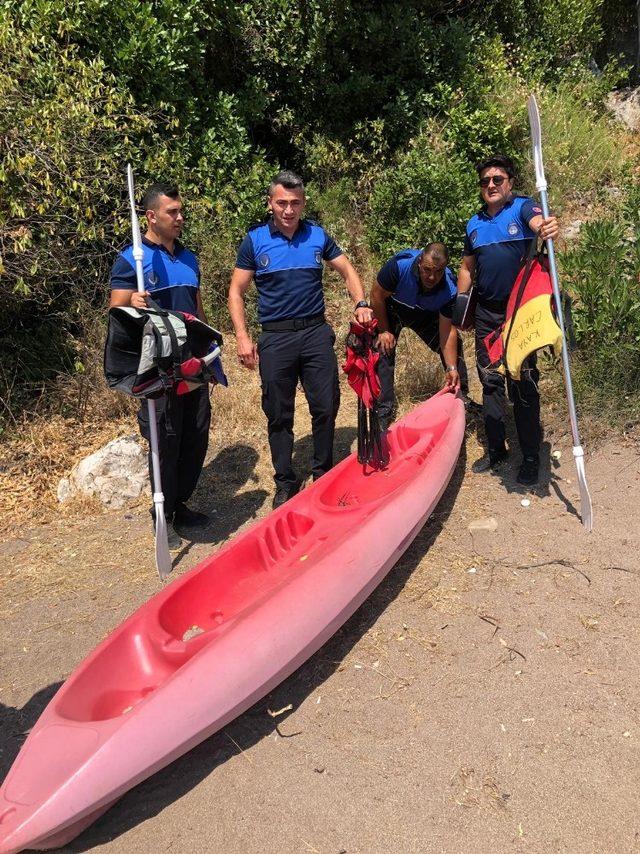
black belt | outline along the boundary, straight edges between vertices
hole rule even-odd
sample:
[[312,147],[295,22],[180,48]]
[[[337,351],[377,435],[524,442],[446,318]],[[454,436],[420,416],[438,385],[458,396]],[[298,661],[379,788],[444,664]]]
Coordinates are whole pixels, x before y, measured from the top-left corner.
[[325,322],[325,316],[323,314],[302,318],[290,318],[277,321],[266,322],[262,324],[262,330],[267,332],[288,331],[297,331],[318,326]]

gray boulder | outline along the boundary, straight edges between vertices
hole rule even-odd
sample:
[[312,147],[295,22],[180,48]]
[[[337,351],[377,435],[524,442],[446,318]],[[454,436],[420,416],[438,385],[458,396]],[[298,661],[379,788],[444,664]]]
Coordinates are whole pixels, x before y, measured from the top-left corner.
[[123,508],[139,498],[142,493],[149,490],[149,479],[146,453],[136,438],[131,436],[112,440],[105,446],[79,462],[72,470],[68,478],[61,479],[57,489],[58,501],[63,502],[79,494],[96,496],[105,506],[115,509]]
[[627,88],[611,92],[607,97],[606,102],[607,107],[616,119],[634,131],[640,130],[640,87],[636,88]]

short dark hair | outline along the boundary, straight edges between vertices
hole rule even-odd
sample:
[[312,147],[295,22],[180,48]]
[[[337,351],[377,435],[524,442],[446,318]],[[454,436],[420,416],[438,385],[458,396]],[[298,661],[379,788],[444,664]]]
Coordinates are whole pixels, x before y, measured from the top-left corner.
[[296,173],[290,170],[281,170],[272,180],[268,189],[268,196],[271,197],[275,190],[276,186],[282,186],[289,190],[296,189],[301,189],[304,194],[304,184],[302,178]]
[[151,185],[146,191],[142,200],[142,210],[146,211],[150,209],[155,210],[158,198],[164,195],[172,199],[178,199],[180,195],[178,185],[161,182],[158,182]]
[[502,168],[507,174],[510,180],[515,177],[515,167],[512,159],[505,155],[499,154],[495,154],[478,163],[476,166],[476,170],[479,176],[481,176],[483,171],[489,168]]
[[449,260],[449,253],[446,245],[440,242],[432,242],[425,246],[422,252],[422,257],[428,256],[432,258],[435,262],[440,263],[447,264]]

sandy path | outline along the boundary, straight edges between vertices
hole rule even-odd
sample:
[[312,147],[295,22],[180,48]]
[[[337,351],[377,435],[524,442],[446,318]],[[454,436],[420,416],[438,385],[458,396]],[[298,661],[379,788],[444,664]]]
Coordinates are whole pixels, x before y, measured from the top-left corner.
[[[504,479],[468,473],[469,461],[481,454],[472,426],[460,463],[443,501],[412,547],[376,592],[331,642],[265,700],[178,762],[135,789],[66,851],[145,852],[323,852],[621,852],[640,850],[637,794],[640,784],[638,571],[640,481],[637,446],[618,442],[605,445],[587,460],[595,507],[596,531],[587,536],[572,511],[577,495],[569,441],[557,439],[562,460],[524,509],[510,469]],[[108,631],[157,589],[145,509],[53,523],[0,545],[5,562],[0,600],[2,658],[0,764],[4,775],[21,740],[61,680]],[[216,517],[208,541],[185,548],[177,572],[189,568],[252,517],[268,510],[269,469],[261,460],[265,436],[257,434],[228,448],[215,442],[200,495],[215,495]],[[342,408],[338,442],[343,453],[354,437],[351,403]],[[495,533],[469,533],[470,521],[491,515],[499,522]],[[298,458],[309,456],[301,403]],[[292,703],[293,710],[274,721],[266,712]]]

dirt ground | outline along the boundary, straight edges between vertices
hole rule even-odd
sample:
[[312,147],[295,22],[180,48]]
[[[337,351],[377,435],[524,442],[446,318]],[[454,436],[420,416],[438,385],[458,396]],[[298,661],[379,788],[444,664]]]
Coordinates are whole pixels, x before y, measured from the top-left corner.
[[[594,505],[595,529],[588,535],[581,526],[570,439],[562,431],[546,432],[544,482],[530,494],[516,487],[517,454],[503,476],[472,474],[470,465],[481,453],[475,421],[471,418],[459,464],[442,502],[413,545],[369,600],[326,646],[269,696],[208,741],[132,791],[64,851],[138,852],[157,851],[242,854],[394,852],[640,852],[640,821],[637,806],[640,783],[640,629],[639,529],[636,513],[640,500],[639,446],[628,440],[612,438],[586,457]],[[0,777],[6,773],[24,736],[64,678],[101,638],[158,589],[146,507],[127,511],[76,514],[7,539],[2,543],[0,721]],[[190,568],[223,541],[269,509],[271,490],[263,432],[226,446],[218,418],[207,465],[194,504],[215,514],[203,542],[188,543],[177,558],[176,575]],[[338,431],[338,455],[346,453],[355,436],[352,398],[345,387]],[[308,418],[300,399],[296,458],[303,467],[309,456]],[[474,520],[495,518],[496,531],[472,531]],[[292,710],[274,719],[267,712],[292,704]]]

